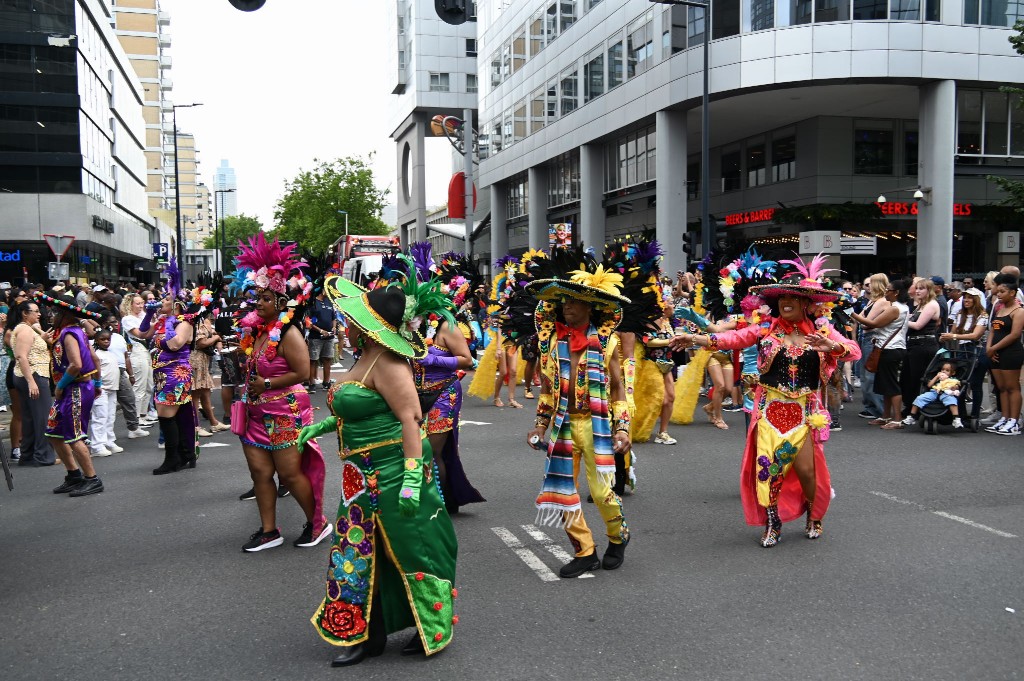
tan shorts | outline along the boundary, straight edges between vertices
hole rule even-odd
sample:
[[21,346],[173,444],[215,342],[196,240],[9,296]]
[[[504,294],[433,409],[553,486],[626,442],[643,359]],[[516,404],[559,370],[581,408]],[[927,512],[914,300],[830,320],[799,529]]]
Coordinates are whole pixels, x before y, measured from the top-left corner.
[[717,365],[726,368],[730,368],[733,366],[731,354],[724,351],[717,351],[712,355],[708,361],[708,366]]

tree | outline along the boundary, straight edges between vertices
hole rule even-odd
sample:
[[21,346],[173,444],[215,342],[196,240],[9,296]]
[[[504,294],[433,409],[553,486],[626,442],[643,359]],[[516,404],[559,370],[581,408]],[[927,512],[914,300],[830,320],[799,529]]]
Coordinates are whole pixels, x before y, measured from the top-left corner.
[[[247,241],[249,237],[253,236],[261,230],[263,226],[258,218],[242,214],[235,216],[228,216],[222,219],[223,224],[218,222],[217,228],[224,236],[222,244],[227,248],[236,248],[239,241]],[[207,236],[202,247],[209,249],[218,248],[217,233]]]
[[382,221],[381,216],[389,191],[376,188],[372,171],[368,164],[372,157],[365,160],[359,157],[340,158],[330,162],[314,159],[315,167],[312,171],[301,170],[295,178],[286,182],[284,196],[278,201],[274,216],[278,226],[272,234],[280,239],[300,242],[302,251],[317,254],[325,253],[328,247],[344,234],[346,216],[338,211],[347,211],[349,234],[388,234],[392,229]]
[[[1000,176],[988,175],[987,179],[997,185],[1007,196],[1000,202],[1004,205],[1012,207],[1017,213],[1024,213],[1024,181]],[[1018,54],[1024,55],[1024,20],[1018,20],[1013,27],[1017,35],[1011,35],[1008,40]],[[1001,87],[1000,91],[1021,96],[1018,102],[1018,110],[1024,111],[1024,89],[1009,87]]]

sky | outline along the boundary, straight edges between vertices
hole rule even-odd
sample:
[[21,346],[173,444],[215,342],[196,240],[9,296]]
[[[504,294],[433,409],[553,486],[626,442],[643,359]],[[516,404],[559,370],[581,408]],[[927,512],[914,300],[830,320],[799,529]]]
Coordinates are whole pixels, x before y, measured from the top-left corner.
[[[161,0],[161,8],[170,13],[172,101],[176,104],[203,103],[201,107],[177,110],[178,129],[195,134],[199,150],[201,179],[212,189],[214,171],[223,158],[236,170],[238,211],[258,217],[267,229],[273,226],[274,206],[283,193],[285,181],[315,166],[314,159],[329,160],[345,156],[373,156],[372,167],[378,187],[391,190],[388,201],[394,203],[397,192],[396,144],[389,138],[392,100],[386,67],[385,10],[394,3],[371,0],[268,0],[263,9],[248,13],[234,9],[227,0]],[[444,140],[427,140],[427,196],[429,206],[445,203],[450,172],[450,148]]]

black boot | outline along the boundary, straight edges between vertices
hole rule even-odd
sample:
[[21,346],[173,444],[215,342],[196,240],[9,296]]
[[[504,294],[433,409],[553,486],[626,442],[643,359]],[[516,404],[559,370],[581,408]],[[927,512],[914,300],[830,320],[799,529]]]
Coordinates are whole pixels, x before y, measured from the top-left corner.
[[402,649],[401,652],[402,655],[410,655],[423,654],[425,653],[421,637],[418,630],[415,631],[410,639]]
[[362,643],[346,647],[343,652],[335,657],[331,663],[331,667],[339,667],[355,665],[361,662],[367,657],[373,657],[381,655],[385,649],[387,638],[384,627],[383,617],[378,594],[373,594],[373,603],[370,611],[369,634],[368,639]]
[[164,449],[164,460],[160,467],[153,469],[153,475],[161,475],[176,472],[181,469],[181,464],[178,452],[179,444],[179,433],[177,423],[174,418],[160,417],[159,420],[161,429],[164,435],[165,442]]
[[197,424],[194,411],[186,411],[188,405],[183,405],[176,414],[175,419],[178,425],[179,441],[179,455],[181,462],[181,468],[195,469],[198,457],[195,434]]

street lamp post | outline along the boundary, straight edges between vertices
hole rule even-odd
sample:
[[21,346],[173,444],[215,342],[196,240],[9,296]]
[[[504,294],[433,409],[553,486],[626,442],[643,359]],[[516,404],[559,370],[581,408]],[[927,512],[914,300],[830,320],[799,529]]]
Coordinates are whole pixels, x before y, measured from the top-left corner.
[[464,252],[468,260],[472,255],[472,235],[474,224],[473,185],[473,173],[474,155],[478,150],[478,133],[473,127],[473,110],[468,108],[463,111],[464,119],[452,115],[445,116],[439,115],[434,117],[431,122],[431,128],[435,136],[444,135],[456,150],[463,155],[464,168],[465,236],[465,247]]
[[703,73],[702,118],[701,173],[701,192],[702,250],[704,257],[709,253],[715,237],[715,227],[711,220],[709,209],[710,171],[709,159],[710,135],[709,108],[709,56],[710,34],[710,2],[697,0],[649,0],[658,4],[677,5],[683,5],[702,9],[704,18],[703,45]]
[[[223,194],[236,192],[234,188],[219,190],[214,190],[215,199],[214,203],[217,211],[217,216],[218,220],[215,226],[215,234],[214,245],[217,252],[216,257],[217,270],[223,272],[223,265],[226,258],[226,231]],[[219,193],[221,195],[219,205],[216,198]]]
[[176,244],[175,253],[179,262],[179,268],[183,267],[182,258],[183,253],[182,224],[180,197],[179,164],[178,131],[176,120],[176,111],[180,108],[191,108],[203,105],[200,103],[190,103],[192,104],[172,105],[172,115],[174,158],[175,198],[176,228]]
[[337,212],[339,214],[343,214],[345,219],[344,230],[345,230],[344,235],[347,237],[349,233],[348,220],[349,215],[347,211],[338,209]]

